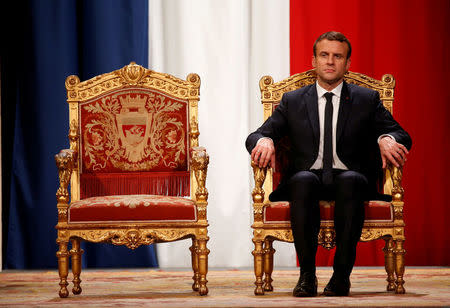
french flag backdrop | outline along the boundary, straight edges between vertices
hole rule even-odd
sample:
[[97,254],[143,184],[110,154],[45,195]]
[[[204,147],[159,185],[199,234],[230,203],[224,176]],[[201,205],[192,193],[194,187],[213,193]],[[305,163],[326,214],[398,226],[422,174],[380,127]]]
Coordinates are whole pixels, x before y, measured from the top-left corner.
[[[15,22],[2,27],[4,35],[1,49],[2,141],[2,216],[3,268],[56,268],[56,226],[57,218],[55,193],[58,186],[58,178],[53,156],[61,149],[68,147],[68,112],[64,83],[66,76],[76,74],[82,80],[120,68],[132,61],[152,69],[184,78],[191,72],[199,73],[202,82],[199,109],[200,144],[206,147],[210,156],[207,183],[209,194],[209,266],[214,267],[252,266],[252,213],[250,193],[253,187],[249,156],[244,147],[245,137],[262,123],[262,107],[260,103],[259,80],[263,75],[271,75],[276,81],[311,68],[312,46],[318,35],[330,30],[342,31],[351,41],[353,48],[351,70],[379,78],[387,72],[396,78],[394,116],[413,137],[413,147],[404,171],[406,238],[406,265],[450,265],[446,222],[449,212],[446,202],[449,144],[447,136],[449,132],[450,96],[446,88],[450,64],[449,56],[450,2],[446,0],[352,0],[338,1],[212,0],[91,0],[77,1],[29,0],[9,12]],[[109,245],[85,245],[84,267],[190,267],[189,240],[140,248],[135,251]],[[356,265],[384,265],[383,248],[384,242],[359,243]],[[296,266],[295,250],[292,244],[276,242],[275,266]],[[319,248],[317,265],[332,265],[333,253]]]

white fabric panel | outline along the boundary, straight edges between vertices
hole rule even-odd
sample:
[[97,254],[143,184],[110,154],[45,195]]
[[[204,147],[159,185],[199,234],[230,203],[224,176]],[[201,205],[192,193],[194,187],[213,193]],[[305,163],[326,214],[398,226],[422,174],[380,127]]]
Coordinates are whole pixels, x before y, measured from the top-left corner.
[[[252,221],[251,192],[253,185],[249,163],[249,157],[244,145],[247,135],[261,124],[262,116],[259,89],[259,78],[270,73],[276,81],[289,76],[289,1],[256,1],[230,0],[226,1],[176,0],[149,0],[149,68],[184,78],[191,72],[199,73],[201,80],[199,115],[200,145],[206,147],[210,157],[207,181],[207,188],[209,192],[208,218],[210,225],[208,247],[211,251],[208,259],[210,267],[243,267],[252,266],[253,260],[251,253],[253,249],[251,225]],[[157,251],[160,267],[190,267],[190,258],[188,249],[192,242],[187,240],[170,243],[158,244]],[[295,266],[295,254],[293,245],[277,245],[276,265]]]

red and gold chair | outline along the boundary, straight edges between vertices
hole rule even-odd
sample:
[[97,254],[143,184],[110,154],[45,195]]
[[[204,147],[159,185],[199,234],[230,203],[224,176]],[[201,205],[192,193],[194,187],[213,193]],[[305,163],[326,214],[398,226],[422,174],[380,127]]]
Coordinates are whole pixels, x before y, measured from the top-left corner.
[[[289,202],[270,202],[267,197],[279,183],[283,170],[288,164],[287,160],[289,147],[289,140],[283,139],[276,147],[276,165],[274,169],[268,168],[260,168],[252,162],[254,174],[255,187],[252,192],[254,217],[253,228],[253,240],[255,248],[252,253],[254,257],[255,285],[255,295],[263,295],[265,291],[273,291],[272,280],[274,250],[272,245],[274,240],[293,242],[293,238],[290,223],[290,207]],[[390,165],[384,171],[381,187],[383,193],[392,196],[392,201],[371,200],[365,204],[366,217],[360,241],[385,240],[384,254],[385,258],[385,267],[387,274],[387,290],[397,293],[405,293],[403,276],[404,272],[404,258],[405,250],[403,246],[405,238],[404,233],[403,206],[402,169]],[[270,116],[279,103],[283,93],[314,83],[317,78],[314,69],[294,75],[274,84],[273,78],[269,76],[261,77],[260,86],[264,116],[264,121]],[[392,75],[384,75],[381,80],[376,80],[365,75],[349,71],[344,77],[347,82],[376,90],[380,93],[380,97],[385,107],[392,113],[394,94],[395,81]],[[327,249],[332,249],[335,245],[335,236],[333,219],[334,211],[334,202],[320,201],[321,226],[318,238],[320,245]]]
[[[58,222],[56,226],[59,249],[57,254],[60,283],[59,297],[68,297],[67,282],[70,256],[73,275],[73,294],[80,294],[81,253],[80,241],[110,243],[134,249],[142,245],[192,238],[191,252],[194,283],[191,287],[201,295],[208,294],[206,275],[208,267],[207,230],[208,225],[206,211],[208,194],[205,184],[209,157],[205,149],[198,146],[198,110],[200,79],[197,74],[189,74],[185,80],[147,69],[132,62],[121,69],[81,82],[77,76],[69,76],[66,80],[70,127],[69,131],[70,149],[65,149],[55,156],[57,166],[59,170],[60,185],[56,194],[57,198]],[[68,251],[69,241],[72,247]]]

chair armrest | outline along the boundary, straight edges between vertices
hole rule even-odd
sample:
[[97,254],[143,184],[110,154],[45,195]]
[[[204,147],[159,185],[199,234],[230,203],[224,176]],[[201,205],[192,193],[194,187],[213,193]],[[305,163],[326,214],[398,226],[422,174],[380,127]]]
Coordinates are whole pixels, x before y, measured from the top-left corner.
[[268,166],[261,168],[254,162],[252,160],[251,165],[253,170],[255,185],[255,187],[252,192],[252,195],[254,203],[263,203],[264,199],[265,191],[264,193],[263,185],[266,177]]
[[56,193],[58,213],[58,222],[67,221],[67,210],[68,206],[69,198],[68,186],[70,182],[70,178],[73,170],[76,165],[76,151],[68,149],[62,149],[59,153],[55,155],[55,159],[59,174],[59,179],[60,185]]
[[268,166],[261,168],[258,165],[258,164],[252,161],[251,164],[253,171],[255,186],[252,192],[253,204],[254,223],[253,223],[252,227],[260,226],[263,222],[263,216],[264,202],[265,192],[263,187],[267,172]]
[[402,186],[402,167],[396,167],[392,164],[388,164],[387,168],[389,172],[390,179],[392,183],[392,189],[391,193],[392,197],[392,201],[403,201],[404,190]]
[[[392,196],[392,205],[394,213],[394,224],[399,227],[404,227],[403,213],[404,201],[403,203],[404,190],[402,186],[402,167],[396,167],[392,164],[388,164],[386,172],[392,184],[391,194]],[[396,237],[399,239],[404,239],[403,228],[399,228],[401,229],[397,229]]]
[[202,202],[206,203],[208,198],[208,192],[205,184],[206,182],[207,170],[209,162],[209,155],[204,147],[192,147],[190,151],[191,152],[190,159],[190,165],[194,173],[196,180],[197,184],[197,188],[195,194],[197,202]]

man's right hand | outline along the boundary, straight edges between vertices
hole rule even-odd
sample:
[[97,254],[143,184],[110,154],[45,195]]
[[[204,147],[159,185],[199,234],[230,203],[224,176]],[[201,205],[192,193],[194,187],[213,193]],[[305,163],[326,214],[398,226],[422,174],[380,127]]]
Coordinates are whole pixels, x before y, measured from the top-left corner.
[[261,167],[266,167],[269,162],[271,167],[274,168],[275,164],[275,148],[273,142],[273,140],[269,138],[264,137],[259,140],[258,140],[257,144],[253,149],[251,153],[251,159]]

